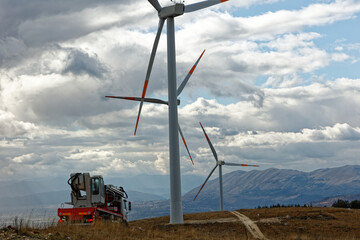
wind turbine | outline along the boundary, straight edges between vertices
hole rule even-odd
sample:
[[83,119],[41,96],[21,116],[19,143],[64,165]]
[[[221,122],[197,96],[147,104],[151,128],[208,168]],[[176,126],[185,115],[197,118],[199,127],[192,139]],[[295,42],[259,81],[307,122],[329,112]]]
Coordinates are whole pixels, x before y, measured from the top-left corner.
[[[147,98],[133,97],[113,96],[105,96],[108,98],[122,99],[126,100],[135,101],[140,101],[159,104],[163,104],[168,105],[168,102],[160,99],[152,98]],[[196,68],[202,57],[205,52],[205,50],[204,50],[184,79],[182,83],[180,85],[177,90],[177,96],[179,96]],[[178,130],[180,134],[188,154],[193,165],[194,165],[194,163],[191,155],[186,142],[179,124],[178,125]],[[181,104],[179,99],[177,99],[177,100],[177,105]]]
[[176,3],[170,6],[162,7],[158,1],[159,0],[148,0],[149,3],[157,10],[159,19],[158,29],[151,53],[146,75],[143,89],[141,97],[139,110],[135,127],[134,136],[136,133],[142,108],[146,93],[153,64],[162,30],[166,19],[167,21],[167,51],[168,73],[168,99],[169,131],[170,179],[170,224],[178,224],[183,223],[182,198],[181,193],[180,159],[179,154],[178,123],[177,99],[176,66],[175,39],[175,25],[174,18],[182,15],[185,13],[193,12],[220,3],[228,1],[229,0],[209,0],[187,5],[180,3]]
[[234,163],[230,163],[222,161],[219,161],[218,158],[217,154],[211,142],[202,125],[200,121],[200,125],[203,131],[210,148],[213,154],[216,161],[216,165],[215,166],[210,173],[201,187],[194,199],[194,202],[208,180],[211,176],[217,167],[219,167],[219,179],[220,199],[220,211],[223,211],[224,209],[223,198],[223,193],[222,174],[222,167],[223,165],[234,166],[241,166],[260,167],[257,165],[242,164]]

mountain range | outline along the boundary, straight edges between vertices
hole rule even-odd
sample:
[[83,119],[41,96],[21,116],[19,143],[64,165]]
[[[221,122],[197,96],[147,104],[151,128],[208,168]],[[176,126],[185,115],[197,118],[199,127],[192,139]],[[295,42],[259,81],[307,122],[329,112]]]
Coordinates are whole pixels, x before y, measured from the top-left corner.
[[[312,202],[318,202],[322,199],[332,197],[336,200],[336,196],[360,194],[360,166],[357,165],[333,168],[321,169],[310,172],[304,172],[295,170],[279,169],[272,168],[260,171],[256,170],[246,172],[244,171],[236,171],[223,175],[224,204],[225,210],[231,210],[243,208],[255,208],[259,206],[268,206],[278,204],[290,205],[299,204],[312,204]],[[184,213],[197,212],[219,211],[219,182],[217,177],[215,180],[208,181],[196,200],[193,200],[201,186],[199,186],[186,193],[183,197],[183,209]],[[169,214],[169,201],[154,201],[137,205],[132,214],[135,219],[147,216],[151,217],[165,215]]]
[[[360,193],[360,166],[346,166],[335,168],[321,169],[310,172],[303,172],[295,170],[278,169],[272,168],[261,171],[255,170],[247,172],[241,171],[235,171],[223,176],[223,184],[225,208],[231,209],[236,208],[253,208],[260,205],[260,206],[276,204],[306,204],[327,197],[341,195]],[[219,184],[217,179],[207,183],[207,184],[199,195],[197,201],[192,201],[199,188],[195,188],[184,195],[183,200],[188,208],[198,209],[202,206],[214,210],[218,209],[219,195]]]

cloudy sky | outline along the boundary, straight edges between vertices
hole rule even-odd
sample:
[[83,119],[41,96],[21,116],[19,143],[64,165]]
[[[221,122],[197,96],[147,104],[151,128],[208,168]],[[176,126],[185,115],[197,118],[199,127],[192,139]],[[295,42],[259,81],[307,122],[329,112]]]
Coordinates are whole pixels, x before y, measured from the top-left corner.
[[[215,162],[199,125],[201,120],[221,160],[261,165],[261,169],[274,168],[287,168],[307,171],[350,164],[359,164],[360,148],[360,41],[359,26],[360,0],[231,0],[213,7],[176,18],[177,75],[179,84],[202,51],[206,52],[180,98],[179,121],[196,164],[191,164],[184,147],[180,145],[182,174],[208,175]],[[133,136],[138,108],[137,103],[112,99],[104,99],[104,95],[141,96],[146,70],[158,22],[157,11],[145,0],[61,0],[0,0],[0,180],[31,178],[35,175],[45,177],[66,176],[71,172],[90,172],[107,176],[134,176],[140,174],[168,174],[168,143],[167,106],[144,104],[137,136]],[[163,32],[146,96],[167,99],[166,26]],[[170,0],[160,0],[163,6],[171,4]],[[237,169],[224,168],[225,173]],[[198,0],[186,0],[186,5]]]

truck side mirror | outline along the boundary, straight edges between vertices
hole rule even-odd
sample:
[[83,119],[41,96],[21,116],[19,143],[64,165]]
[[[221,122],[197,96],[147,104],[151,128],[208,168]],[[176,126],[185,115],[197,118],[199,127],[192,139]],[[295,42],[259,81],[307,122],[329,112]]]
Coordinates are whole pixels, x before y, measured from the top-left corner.
[[128,206],[130,212],[131,210],[131,202],[128,202]]

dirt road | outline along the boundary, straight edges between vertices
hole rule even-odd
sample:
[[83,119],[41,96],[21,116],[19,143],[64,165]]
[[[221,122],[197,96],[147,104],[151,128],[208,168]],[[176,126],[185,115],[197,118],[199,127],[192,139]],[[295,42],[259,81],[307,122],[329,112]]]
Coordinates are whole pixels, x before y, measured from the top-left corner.
[[245,226],[249,233],[256,239],[267,240],[267,239],[263,234],[258,227],[251,219],[244,215],[236,211],[231,211],[231,213],[237,217]]

